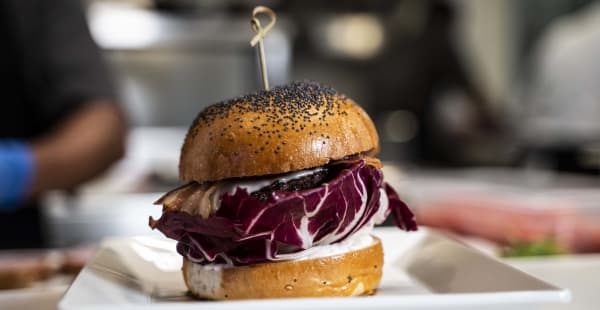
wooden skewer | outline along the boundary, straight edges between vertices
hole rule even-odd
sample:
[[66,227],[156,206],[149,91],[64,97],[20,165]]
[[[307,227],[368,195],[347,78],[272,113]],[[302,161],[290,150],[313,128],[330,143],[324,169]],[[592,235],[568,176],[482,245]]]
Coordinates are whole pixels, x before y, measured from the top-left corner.
[[[267,7],[263,6],[258,6],[253,9],[251,23],[252,29],[256,34],[249,43],[253,47],[258,44],[259,57],[263,83],[265,90],[269,90],[269,85],[264,49],[264,44],[263,40],[267,33],[271,30],[274,25],[276,21],[276,15],[273,10]],[[259,14],[265,14],[270,18],[270,22],[263,28],[258,17]]]

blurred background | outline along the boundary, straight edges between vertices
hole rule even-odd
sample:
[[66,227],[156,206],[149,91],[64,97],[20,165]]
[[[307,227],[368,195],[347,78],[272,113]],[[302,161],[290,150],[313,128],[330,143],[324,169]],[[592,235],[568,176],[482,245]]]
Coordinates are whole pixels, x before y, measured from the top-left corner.
[[371,0],[367,1],[267,0],[263,1],[221,0],[97,0],[83,2],[89,31],[106,60],[118,92],[118,100],[129,122],[125,156],[99,177],[72,190],[47,192],[42,201],[43,224],[48,247],[68,247],[97,241],[107,236],[149,233],[146,217],[160,215],[160,207],[151,204],[165,191],[179,184],[177,170],[180,149],[186,129],[200,110],[213,103],[262,88],[256,50],[248,44],[253,35],[249,21],[252,7],[264,4],[276,10],[278,21],[265,40],[266,57],[271,86],[306,79],[328,84],[352,98],[367,110],[377,125],[382,145],[380,157],[386,164],[385,176],[415,210],[420,223],[479,238],[492,243],[497,254],[520,255],[600,251],[600,57],[600,2],[585,0],[446,0]]
[[[377,124],[382,144],[381,159],[388,163],[387,176],[416,209],[431,204],[418,197],[469,197],[484,190],[486,201],[475,206],[490,206],[510,194],[512,200],[503,204],[532,208],[531,196],[539,196],[553,202],[534,204],[549,208],[562,208],[561,199],[593,211],[600,170],[600,68],[596,55],[600,52],[600,5],[592,1],[468,1],[286,1],[134,0],[130,1],[85,1],[87,20],[92,36],[106,57],[118,89],[120,101],[130,121],[126,157],[102,177],[69,194],[58,193],[47,196],[47,221],[53,245],[63,246],[110,233],[147,232],[146,223],[138,219],[161,209],[150,205],[156,194],[177,184],[177,163],[182,137],[198,111],[215,102],[261,88],[256,51],[248,43],[253,34],[249,26],[249,15],[254,5],[268,5],[277,12],[278,22],[266,39],[266,55],[271,85],[307,79],[328,84],[353,98],[368,111]],[[88,228],[77,234],[70,233],[74,224]],[[451,227],[479,233],[478,228]],[[428,223],[429,215],[424,214],[421,221]],[[430,225],[451,225],[431,221]],[[572,194],[582,190],[586,195]]]
[[596,117],[599,113],[594,85],[598,75],[593,69],[596,7],[592,1],[454,1],[335,1],[324,4],[320,1],[138,1],[88,1],[87,17],[93,37],[102,49],[112,68],[124,106],[134,127],[186,127],[203,106],[260,88],[255,52],[247,43],[252,34],[248,25],[248,12],[259,3],[268,4],[277,11],[279,20],[275,29],[266,39],[271,84],[282,84],[293,80],[312,79],[331,85],[353,98],[368,110],[378,125],[383,143],[381,158],[388,160],[433,165],[539,165],[549,168],[598,174],[598,146],[594,141],[599,132]]
[[306,78],[328,84],[353,98],[370,112],[379,128],[383,145],[381,159],[415,164],[449,166],[532,166],[597,175],[599,166],[597,138],[600,130],[596,117],[600,114],[595,86],[599,74],[594,69],[597,34],[596,15],[599,8],[591,1],[459,1],[342,1],[211,1],[191,0],[137,1],[87,1],[87,16],[92,35],[109,61],[123,105],[134,129],[148,127],[187,127],[199,110],[212,103],[260,88],[255,50],[247,43],[252,34],[248,24],[248,12],[259,2],[273,7],[278,13],[278,25],[266,39],[268,69],[272,85]]

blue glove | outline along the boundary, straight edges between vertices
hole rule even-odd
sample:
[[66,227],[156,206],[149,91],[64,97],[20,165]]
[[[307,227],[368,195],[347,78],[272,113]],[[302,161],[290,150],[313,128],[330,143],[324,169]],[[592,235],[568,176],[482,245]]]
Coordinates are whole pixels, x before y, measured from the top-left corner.
[[33,178],[34,170],[34,160],[32,152],[26,144],[15,140],[8,141],[0,141],[0,211],[8,211],[16,209],[25,198],[27,194]]

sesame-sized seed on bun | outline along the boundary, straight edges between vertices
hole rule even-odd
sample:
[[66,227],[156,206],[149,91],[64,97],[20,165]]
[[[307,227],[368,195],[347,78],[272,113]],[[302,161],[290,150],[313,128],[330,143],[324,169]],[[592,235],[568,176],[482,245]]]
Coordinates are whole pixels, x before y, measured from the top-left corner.
[[185,181],[216,181],[231,178],[278,174],[321,166],[344,157],[361,153],[375,154],[379,150],[377,133],[372,121],[363,109],[350,99],[331,88],[312,82],[297,82],[276,87],[268,91],[261,91],[215,104],[208,107],[199,113],[188,132],[182,148],[179,170],[181,179]]

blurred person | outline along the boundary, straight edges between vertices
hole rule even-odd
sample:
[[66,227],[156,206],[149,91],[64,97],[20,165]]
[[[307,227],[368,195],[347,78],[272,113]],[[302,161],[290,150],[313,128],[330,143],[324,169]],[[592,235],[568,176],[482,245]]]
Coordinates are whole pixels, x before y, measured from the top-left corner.
[[5,0],[0,2],[0,93],[2,97],[0,131],[0,248],[35,247],[44,246],[39,210],[35,198],[49,190],[59,189],[68,190],[99,174],[123,154],[125,125],[124,118],[115,101],[108,73],[97,47],[91,38],[80,2],[76,0],[34,1]]

